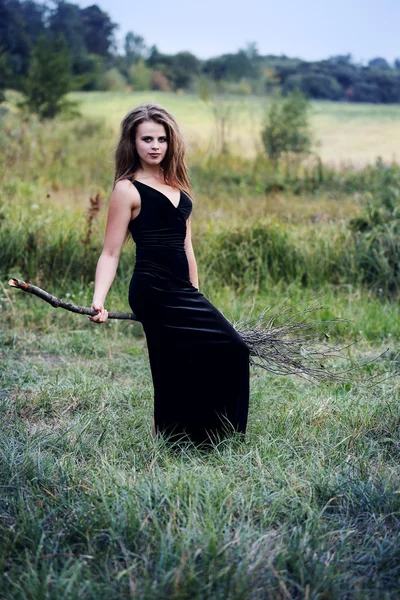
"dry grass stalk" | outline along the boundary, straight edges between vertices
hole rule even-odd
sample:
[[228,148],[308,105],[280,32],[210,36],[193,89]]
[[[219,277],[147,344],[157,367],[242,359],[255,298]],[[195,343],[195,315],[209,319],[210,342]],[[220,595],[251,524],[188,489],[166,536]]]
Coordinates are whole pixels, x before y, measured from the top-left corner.
[[100,211],[101,207],[101,197],[98,192],[95,197],[89,196],[89,207],[87,211],[86,223],[87,225],[85,238],[81,241],[86,246],[90,244],[91,239],[93,231],[93,224],[95,219]]

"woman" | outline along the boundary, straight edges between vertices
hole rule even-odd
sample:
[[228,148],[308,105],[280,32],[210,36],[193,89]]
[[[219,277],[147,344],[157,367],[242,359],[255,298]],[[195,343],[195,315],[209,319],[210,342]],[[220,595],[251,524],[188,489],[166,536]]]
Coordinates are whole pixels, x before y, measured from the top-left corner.
[[249,394],[249,349],[229,322],[199,291],[197,266],[191,240],[191,218],[192,206],[190,182],[184,158],[185,148],[178,126],[172,115],[159,105],[144,104],[129,112],[122,121],[120,139],[116,150],[114,186],[110,202],[103,249],[97,265],[92,306],[99,313],[89,319],[96,323],[106,322],[108,315],[103,303],[115,276],[122,245],[129,230],[136,244],[136,261],[129,289],[129,305],[142,324],[146,337],[154,390],[154,404],[153,437],[159,432],[171,438],[186,435],[195,443],[206,442],[234,431],[245,433],[247,421]]

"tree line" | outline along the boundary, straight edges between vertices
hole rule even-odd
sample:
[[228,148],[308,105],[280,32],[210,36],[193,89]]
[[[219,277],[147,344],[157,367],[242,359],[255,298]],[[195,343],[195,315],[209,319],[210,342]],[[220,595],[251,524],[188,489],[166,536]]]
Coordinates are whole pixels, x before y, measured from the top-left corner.
[[108,14],[94,4],[85,8],[62,0],[55,0],[51,6],[30,0],[0,0],[0,87],[26,91],[28,77],[33,68],[40,69],[40,56],[51,56],[45,77],[49,76],[51,65],[64,65],[64,87],[73,90],[150,90],[199,92],[205,85],[216,91],[237,94],[267,94],[278,88],[285,96],[298,89],[308,98],[355,102],[400,103],[400,58],[390,64],[385,58],[375,57],[366,65],[355,64],[350,54],[333,56],[321,61],[309,61],[283,56],[261,55],[254,42],[234,53],[229,53],[204,60],[187,51],[164,55],[155,45],[149,47],[142,36],[131,30],[125,35],[122,53],[118,51],[114,35],[119,26],[112,22]]

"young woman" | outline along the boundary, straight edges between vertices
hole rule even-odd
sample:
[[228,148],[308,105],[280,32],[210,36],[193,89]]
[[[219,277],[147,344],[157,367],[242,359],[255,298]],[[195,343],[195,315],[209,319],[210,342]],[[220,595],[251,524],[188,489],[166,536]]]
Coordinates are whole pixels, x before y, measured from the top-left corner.
[[136,259],[128,296],[130,306],[142,324],[146,338],[154,390],[153,436],[160,432],[172,440],[178,436],[199,443],[215,440],[235,431],[246,433],[249,396],[249,348],[226,318],[199,290],[197,267],[191,239],[192,192],[184,158],[185,148],[178,126],[172,115],[159,105],[145,103],[129,112],[122,121],[120,139],[116,150],[114,186],[110,202],[103,249],[97,265],[92,306],[99,314],[89,318],[96,323],[106,322],[108,313],[104,306],[107,293],[114,279],[122,246],[129,230],[136,244]]

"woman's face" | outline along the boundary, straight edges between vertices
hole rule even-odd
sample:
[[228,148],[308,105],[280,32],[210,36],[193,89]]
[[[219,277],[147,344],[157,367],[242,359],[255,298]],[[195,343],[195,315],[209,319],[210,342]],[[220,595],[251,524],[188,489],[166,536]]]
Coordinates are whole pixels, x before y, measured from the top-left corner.
[[161,124],[154,121],[145,121],[140,123],[137,129],[135,143],[136,149],[141,161],[142,165],[154,166],[160,164],[166,155],[168,144],[166,131],[164,125]]

